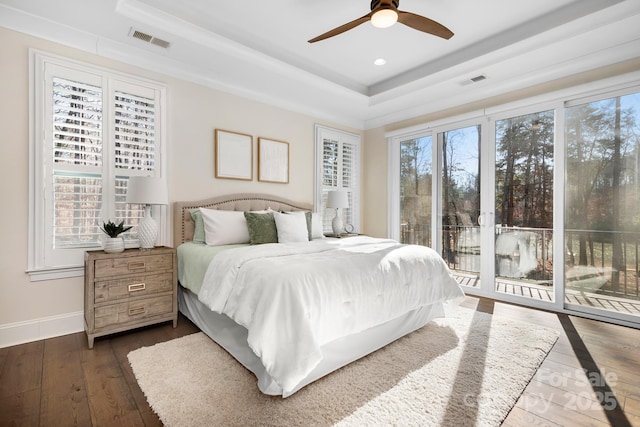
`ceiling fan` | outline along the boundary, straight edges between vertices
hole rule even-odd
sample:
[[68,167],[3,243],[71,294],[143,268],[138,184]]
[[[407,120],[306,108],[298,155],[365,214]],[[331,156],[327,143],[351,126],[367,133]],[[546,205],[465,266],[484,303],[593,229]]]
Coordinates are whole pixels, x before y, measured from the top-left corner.
[[450,39],[454,34],[449,29],[437,22],[422,16],[408,12],[398,10],[399,0],[371,0],[371,13],[331,30],[308,41],[310,44],[319,41],[338,35],[370,20],[375,27],[382,28],[389,27],[397,22],[399,22],[414,29],[446,39]]

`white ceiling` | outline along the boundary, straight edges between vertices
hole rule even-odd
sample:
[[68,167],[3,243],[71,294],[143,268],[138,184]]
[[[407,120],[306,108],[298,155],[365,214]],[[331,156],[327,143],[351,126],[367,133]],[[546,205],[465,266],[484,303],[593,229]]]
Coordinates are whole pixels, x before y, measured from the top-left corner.
[[[370,0],[92,0],[0,0],[0,25],[72,46],[108,57],[360,129],[371,128],[559,78],[640,56],[640,0],[540,0],[534,1],[496,0],[401,0],[399,8],[434,19],[454,31],[454,38],[446,40],[397,24],[387,29],[378,29],[366,23],[338,36],[312,44],[306,40],[369,13]],[[170,42],[168,50],[129,36],[132,28]],[[386,66],[375,66],[372,62],[381,57],[387,60]],[[487,76],[485,80],[471,84],[470,79],[479,75]]]

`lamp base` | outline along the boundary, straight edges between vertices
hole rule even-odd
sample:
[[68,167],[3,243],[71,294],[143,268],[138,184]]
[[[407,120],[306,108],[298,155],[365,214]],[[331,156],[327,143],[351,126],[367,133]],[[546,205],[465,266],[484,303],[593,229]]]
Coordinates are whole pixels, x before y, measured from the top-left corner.
[[332,228],[334,235],[339,235],[343,233],[344,231],[344,226],[342,218],[338,213],[338,209],[336,209],[336,215],[332,221]]
[[138,236],[140,243],[140,250],[148,250],[154,248],[157,236],[158,230],[158,225],[151,215],[151,206],[147,205],[145,208],[145,217],[141,221],[138,226]]

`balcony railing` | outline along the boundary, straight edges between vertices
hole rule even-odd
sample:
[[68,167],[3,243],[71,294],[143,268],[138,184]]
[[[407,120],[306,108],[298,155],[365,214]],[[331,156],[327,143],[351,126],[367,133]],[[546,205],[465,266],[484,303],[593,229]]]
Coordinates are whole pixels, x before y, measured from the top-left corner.
[[[588,291],[611,295],[640,298],[640,285],[639,276],[640,254],[639,250],[640,240],[640,233],[567,229],[565,233],[565,243],[566,247],[565,262],[567,270],[567,286],[582,291]],[[614,247],[615,243],[619,244],[619,252],[614,263]],[[582,257],[579,255],[582,244]]]
[[[640,299],[640,250],[640,233],[581,230],[567,229],[565,233],[565,250],[564,263],[566,287],[582,292],[589,292],[635,299]],[[495,271],[497,276],[543,285],[553,285],[553,230],[544,228],[507,227],[497,226],[495,233]],[[476,226],[447,226],[443,229],[442,256],[452,270],[461,272],[478,273],[481,267],[480,252],[480,228]],[[401,228],[401,242],[430,246],[432,237],[429,224],[403,224]],[[619,243],[620,253],[618,262],[619,268],[614,268],[613,255],[614,237]],[[582,260],[579,255],[582,244]]]

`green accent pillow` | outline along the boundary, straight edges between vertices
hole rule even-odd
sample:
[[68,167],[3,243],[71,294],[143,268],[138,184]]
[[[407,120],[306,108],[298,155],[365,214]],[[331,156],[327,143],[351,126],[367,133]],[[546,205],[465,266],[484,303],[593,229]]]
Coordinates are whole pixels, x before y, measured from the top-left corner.
[[278,243],[278,238],[277,229],[273,213],[270,212],[266,213],[244,212],[244,215],[247,223],[250,239],[250,244],[253,245],[269,243]]
[[198,243],[205,244],[206,240],[204,227],[204,223],[201,212],[199,207],[195,209],[191,209],[190,213],[195,225],[193,239],[192,238],[193,243]]

